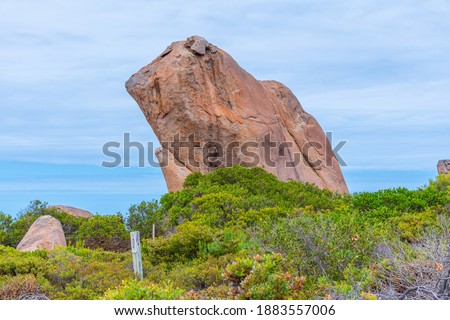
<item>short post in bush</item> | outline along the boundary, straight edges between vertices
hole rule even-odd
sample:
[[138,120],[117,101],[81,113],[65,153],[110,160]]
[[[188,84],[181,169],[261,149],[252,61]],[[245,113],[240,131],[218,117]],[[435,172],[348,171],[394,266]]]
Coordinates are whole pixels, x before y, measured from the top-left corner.
[[133,261],[133,265],[134,273],[139,276],[139,277],[142,281],[143,277],[142,259],[141,252],[140,235],[139,231],[135,231],[130,233],[131,239],[131,246]]

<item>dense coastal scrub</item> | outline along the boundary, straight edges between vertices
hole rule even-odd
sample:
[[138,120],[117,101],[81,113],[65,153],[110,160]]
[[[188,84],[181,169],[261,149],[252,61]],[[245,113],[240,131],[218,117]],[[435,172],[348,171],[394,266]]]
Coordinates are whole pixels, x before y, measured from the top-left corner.
[[[47,207],[45,203],[35,201],[15,219],[5,214],[0,214],[0,299],[15,299],[39,294],[53,299],[449,299],[449,281],[442,280],[450,276],[450,177],[442,175],[417,191],[401,188],[347,195],[340,195],[295,181],[283,182],[259,168],[232,167],[220,169],[206,175],[194,173],[189,176],[182,191],[166,194],[158,201],[144,202],[131,206],[127,215],[95,216],[89,219],[74,217]],[[35,219],[48,213],[61,221],[69,246],[51,251],[20,252],[14,249]],[[144,280],[139,281],[133,276],[128,234],[129,230],[139,230],[143,239]],[[156,224],[156,238],[152,238],[152,225]]]

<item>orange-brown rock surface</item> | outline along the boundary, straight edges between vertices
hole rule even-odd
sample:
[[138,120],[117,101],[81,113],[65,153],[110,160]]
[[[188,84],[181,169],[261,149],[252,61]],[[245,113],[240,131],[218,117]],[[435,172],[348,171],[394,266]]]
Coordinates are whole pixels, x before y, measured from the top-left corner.
[[56,219],[49,215],[45,215],[38,218],[31,226],[24,237],[18,245],[16,250],[23,251],[33,251],[39,249],[50,250],[58,246],[67,246],[66,241],[63,229],[61,223]]
[[[158,57],[131,77],[126,83],[127,90],[137,102],[163,147],[156,151],[169,191],[181,190],[184,179],[189,173],[199,171],[203,173],[210,172],[216,168],[238,164],[249,166],[257,165],[276,175],[281,180],[293,180],[312,183],[319,187],[342,193],[349,193],[337,160],[322,129],[314,117],[305,112],[294,94],[284,85],[275,81],[259,81],[239,66],[230,55],[198,36],[193,36],[184,41],[174,42]],[[177,140],[185,144],[180,149]]]
[[77,217],[81,217],[88,218],[93,216],[93,214],[91,212],[81,209],[68,206],[58,205],[54,205],[52,206],[47,207],[50,208],[54,208],[58,210],[58,211],[65,212],[70,215]]
[[438,174],[448,174],[450,170],[450,160],[440,160],[439,162],[438,160],[437,168]]

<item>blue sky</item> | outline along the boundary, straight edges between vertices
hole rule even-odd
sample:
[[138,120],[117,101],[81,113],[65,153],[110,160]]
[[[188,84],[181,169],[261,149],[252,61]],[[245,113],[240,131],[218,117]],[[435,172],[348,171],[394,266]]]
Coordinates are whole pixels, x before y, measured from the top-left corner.
[[125,91],[124,82],[141,67],[149,63],[173,41],[198,34],[230,53],[240,65],[259,79],[274,79],[282,82],[292,89],[306,110],[317,118],[324,130],[333,132],[334,140],[348,140],[340,154],[349,166],[342,168],[351,192],[369,191],[398,186],[417,188],[435,176],[437,160],[450,157],[450,140],[448,136],[450,115],[450,2],[445,0],[410,1],[320,1],[147,1],[142,0],[120,1],[0,0],[0,109],[0,210],[13,215],[35,198],[49,203],[70,205],[101,213],[125,212],[131,203],[157,198],[167,190],[159,168],[101,168],[101,162],[108,159],[101,153],[104,142],[122,140],[125,132],[130,133],[132,140],[144,142],[157,140],[135,102]]

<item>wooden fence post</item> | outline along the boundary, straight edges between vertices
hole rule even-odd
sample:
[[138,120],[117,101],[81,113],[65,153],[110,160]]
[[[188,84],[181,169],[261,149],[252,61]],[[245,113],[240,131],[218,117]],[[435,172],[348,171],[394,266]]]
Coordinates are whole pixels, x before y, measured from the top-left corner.
[[143,277],[142,258],[141,252],[140,235],[139,231],[135,231],[130,233],[131,241],[131,246],[133,261],[133,265],[134,273],[139,276],[142,281]]

